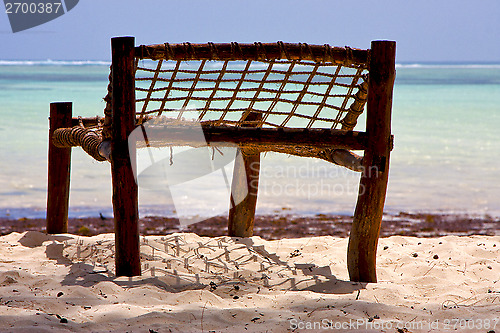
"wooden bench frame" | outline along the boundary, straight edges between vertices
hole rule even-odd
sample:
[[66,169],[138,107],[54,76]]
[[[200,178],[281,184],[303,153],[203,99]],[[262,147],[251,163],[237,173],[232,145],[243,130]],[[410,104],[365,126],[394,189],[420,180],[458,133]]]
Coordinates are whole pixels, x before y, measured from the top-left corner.
[[[326,138],[326,143],[331,142],[343,143],[347,149],[364,149],[359,193],[349,240],[347,262],[351,281],[376,282],[376,253],[388,180],[390,152],[392,148],[391,121],[392,98],[395,75],[395,41],[372,41],[369,53],[369,81],[366,123],[366,132],[356,135],[338,133]],[[111,163],[115,233],[116,276],[136,276],[141,274],[138,219],[138,190],[133,171],[131,161],[135,161],[135,155],[129,153],[128,135],[136,128],[134,58],[137,51],[134,37],[119,37],[111,39],[112,53],[112,77],[113,105],[111,151]],[[48,169],[47,233],[67,233],[71,148],[57,148],[52,142],[52,135],[57,128],[71,127],[77,120],[72,118],[71,103],[50,103],[50,118]],[[257,190],[254,182],[254,186],[248,186],[249,192],[246,198],[239,204],[230,209],[228,229],[230,236],[247,237],[253,235],[253,225],[257,195]],[[248,184],[259,177],[259,168],[254,167],[260,163],[260,154],[243,154],[243,166],[236,163],[232,186],[234,191]],[[265,129],[249,129],[240,135],[243,141],[264,133]],[[286,133],[281,131],[282,140],[296,140],[300,144],[301,136],[293,131]],[[302,140],[307,140],[307,135],[302,135]]]

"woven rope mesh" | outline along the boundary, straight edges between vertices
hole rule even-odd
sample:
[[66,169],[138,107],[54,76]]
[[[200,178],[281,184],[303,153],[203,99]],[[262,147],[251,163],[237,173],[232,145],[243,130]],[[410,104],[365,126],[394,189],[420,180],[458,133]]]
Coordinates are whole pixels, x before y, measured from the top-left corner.
[[277,128],[312,128],[353,129],[366,101],[367,71],[361,67],[339,65],[331,63],[293,60],[245,61],[211,61],[205,60],[195,61],[139,60],[136,69],[136,107],[139,124],[152,117],[160,116],[181,121],[186,120],[194,120],[220,126],[243,126]]
[[[328,45],[286,44],[280,42],[272,44],[199,44],[195,46],[188,44],[142,46],[136,49],[135,73],[136,115],[136,124],[140,125],[153,118],[155,125],[193,125],[196,120],[205,125],[241,127],[275,128],[326,129],[353,130],[365,107],[367,98],[369,51],[347,48],[333,48]],[[57,143],[68,145],[87,145],[85,149],[100,158],[98,150],[99,141],[111,139],[113,90],[112,77],[110,72],[104,117],[79,125],[87,129],[84,141],[79,136],[72,139],[76,132],[69,128],[55,133]],[[246,149],[281,152],[303,156],[323,156],[325,150],[317,147],[281,146],[274,145],[254,147],[246,143]],[[161,141],[161,145],[169,144]]]

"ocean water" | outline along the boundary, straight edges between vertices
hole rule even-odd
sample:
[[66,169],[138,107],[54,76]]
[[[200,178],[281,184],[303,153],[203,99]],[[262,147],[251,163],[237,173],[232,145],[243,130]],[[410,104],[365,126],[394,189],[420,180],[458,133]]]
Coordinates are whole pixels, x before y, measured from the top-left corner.
[[[390,175],[385,211],[390,214],[402,212],[457,213],[500,216],[500,153],[500,64],[398,64],[394,95],[392,128],[395,136],[395,146],[391,156]],[[105,62],[22,62],[0,61],[0,137],[1,141],[0,178],[0,217],[45,217],[47,178],[47,151],[49,103],[57,101],[72,101],[74,115],[94,116],[103,114],[109,64]],[[258,205],[258,213],[329,214],[353,214],[359,181],[359,174],[323,161],[269,153],[262,160]],[[106,162],[96,162],[77,147],[72,153],[70,216],[95,216],[100,213],[112,215],[110,165]],[[206,216],[216,213],[225,214],[229,203],[224,183],[198,182],[196,193],[182,193],[182,204],[194,215]],[[139,199],[141,215],[153,214],[170,216],[180,209],[179,202],[174,203],[168,190],[141,186]]]

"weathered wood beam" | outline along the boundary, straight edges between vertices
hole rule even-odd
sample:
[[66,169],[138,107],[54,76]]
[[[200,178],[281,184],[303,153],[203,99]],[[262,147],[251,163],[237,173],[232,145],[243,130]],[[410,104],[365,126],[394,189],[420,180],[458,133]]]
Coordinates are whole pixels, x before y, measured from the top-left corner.
[[[228,217],[228,232],[229,236],[244,237],[249,237],[253,236],[253,232],[257,200],[260,169],[260,151],[245,150],[240,148],[237,152],[234,166],[233,177],[231,188],[231,205]],[[246,117],[245,120],[254,122],[262,120],[262,114],[250,112]],[[252,125],[245,125],[241,128],[252,128]]]
[[193,44],[189,43],[173,44],[141,45],[136,48],[136,57],[140,59],[165,60],[267,60],[273,59],[306,60],[321,62],[329,62],[348,65],[355,64],[365,67],[367,64],[369,56],[369,51],[365,50],[345,47],[334,47],[327,45],[311,45],[303,43],[279,43],[255,43],[251,44],[225,43],[216,44],[212,43],[200,44]]
[[367,145],[367,136],[364,132],[321,129],[301,129],[287,128],[283,129],[269,128],[256,128],[223,126],[208,126],[202,125],[205,140],[196,139],[200,136],[192,136],[193,132],[196,128],[181,126],[147,126],[146,131],[148,140],[151,146],[172,145],[183,145],[204,146],[208,143],[228,143],[244,147],[249,145],[257,147],[272,146],[278,145],[285,146],[308,146],[356,150],[364,150]]
[[243,149],[238,149],[235,161],[231,191],[231,207],[229,211],[228,222],[228,235],[236,237],[249,237],[253,236],[253,230],[254,224],[258,190],[260,167],[260,153],[248,153]]
[[48,184],[47,201],[46,224],[47,233],[52,234],[63,233],[67,233],[68,223],[69,196],[70,186],[71,152],[71,147],[61,148],[54,145],[52,138],[54,131],[60,128],[70,127],[72,116],[72,102],[63,102],[61,103],[50,103],[50,110],[49,140],[48,163]]
[[136,163],[135,149],[133,145],[129,151],[128,135],[135,129],[135,87],[134,54],[134,37],[112,38],[112,59],[113,109],[113,124],[111,144],[111,162],[113,193],[113,205],[115,229],[115,246],[116,276],[136,276],[141,275],[139,244],[138,209],[138,190],[133,172],[132,165]]
[[395,61],[396,43],[392,41],[373,41],[371,47],[371,56],[367,108],[366,131],[368,135],[368,139],[363,161],[363,170],[360,182],[359,194],[349,241],[347,258],[349,274],[352,281],[371,282],[377,282],[376,269],[376,253],[386,193],[389,170],[389,159],[392,146],[391,133],[391,116],[393,88],[395,77]]

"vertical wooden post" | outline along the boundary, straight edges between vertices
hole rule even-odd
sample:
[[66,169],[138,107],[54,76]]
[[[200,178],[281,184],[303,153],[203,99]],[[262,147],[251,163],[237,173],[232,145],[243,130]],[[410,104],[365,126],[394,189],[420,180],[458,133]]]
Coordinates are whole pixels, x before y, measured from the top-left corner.
[[67,148],[59,148],[54,146],[52,142],[52,137],[55,130],[59,128],[72,127],[72,102],[50,103],[48,163],[48,182],[47,201],[46,224],[47,233],[52,234],[63,233],[67,233],[68,221],[69,193],[70,185],[71,151],[71,147]]
[[[240,237],[249,237],[253,236],[253,231],[257,199],[260,169],[260,153],[255,153],[239,148],[237,154],[234,167],[232,184],[231,189],[231,205],[228,218],[228,232],[229,236]],[[248,122],[242,127],[254,127],[254,123],[262,119],[262,113],[249,112],[242,115],[242,120]]]
[[395,78],[395,61],[396,43],[392,41],[373,41],[371,45],[371,53],[367,109],[366,130],[368,134],[368,145],[363,158],[363,170],[361,178],[357,204],[349,240],[347,261],[351,281],[370,282],[376,282],[376,253],[387,187],[389,168],[389,161],[391,146],[391,115],[393,86]]
[[132,167],[136,162],[135,145],[129,150],[128,136],[135,129],[135,86],[134,53],[135,37],[120,37],[111,39],[112,53],[112,79],[113,103],[111,151],[111,163],[113,194],[113,202],[115,233],[116,276],[134,276],[141,275],[139,243],[138,214],[138,189],[135,180]]
[[[249,237],[253,236],[253,230],[256,206],[260,168],[260,153],[254,154],[248,154],[242,149],[238,149],[234,167],[233,177],[231,189],[231,207],[229,211],[228,228],[228,232],[229,236],[242,237]],[[235,202],[244,196],[246,191],[246,197],[240,202]]]

